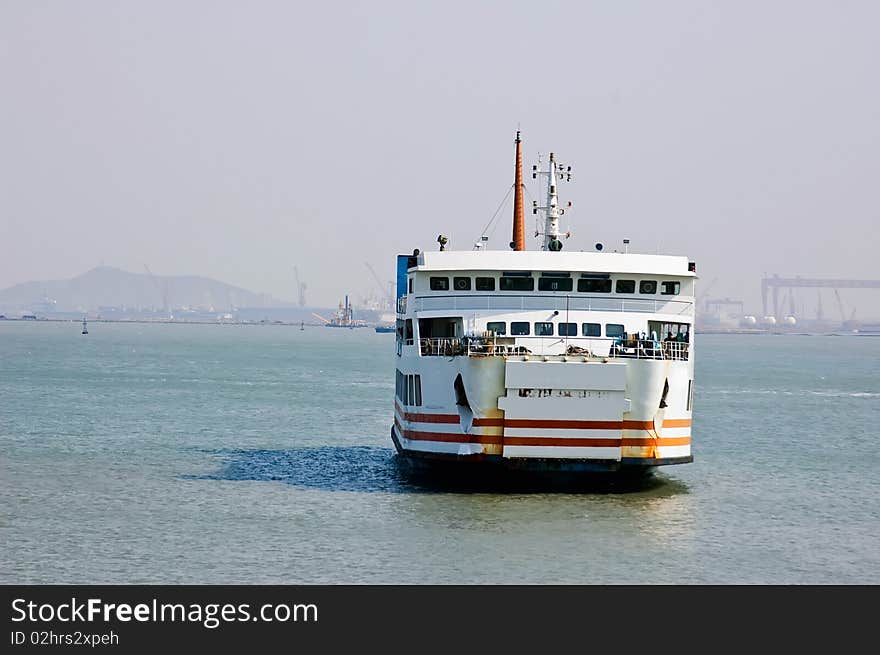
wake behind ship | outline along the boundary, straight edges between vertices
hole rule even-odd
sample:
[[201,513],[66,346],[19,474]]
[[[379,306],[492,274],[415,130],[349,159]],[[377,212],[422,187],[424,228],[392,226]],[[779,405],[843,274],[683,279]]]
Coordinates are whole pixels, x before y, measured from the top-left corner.
[[512,250],[449,251],[441,234],[439,251],[397,256],[396,397],[391,437],[399,454],[416,463],[454,462],[546,473],[651,471],[657,466],[692,462],[691,428],[694,381],[694,289],[697,268],[686,257],[608,252],[563,252],[557,188],[560,181],[571,179],[570,167],[562,169],[551,152],[546,168],[533,167],[533,177],[546,181],[546,204],[532,208],[545,216],[540,250],[526,251],[524,226],[521,139],[517,132]]

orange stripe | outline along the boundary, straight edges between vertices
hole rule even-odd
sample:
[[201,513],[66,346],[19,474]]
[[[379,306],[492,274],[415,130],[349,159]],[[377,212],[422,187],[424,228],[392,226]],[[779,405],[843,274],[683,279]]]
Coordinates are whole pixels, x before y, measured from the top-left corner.
[[[653,421],[645,421],[627,420],[623,422],[623,429],[632,430],[654,430],[654,425]],[[662,424],[663,428],[686,427],[691,427],[691,419],[665,419]]]
[[685,437],[673,437],[656,439],[650,438],[632,438],[626,437],[621,440],[621,446],[656,446],[660,447],[669,446],[690,445],[691,441],[690,435]]

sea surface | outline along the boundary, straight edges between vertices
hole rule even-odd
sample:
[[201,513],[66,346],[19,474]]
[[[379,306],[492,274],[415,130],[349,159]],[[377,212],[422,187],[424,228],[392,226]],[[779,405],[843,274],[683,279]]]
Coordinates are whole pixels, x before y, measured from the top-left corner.
[[859,584],[880,583],[880,338],[845,336],[697,335],[692,464],[665,467],[641,485],[592,489],[499,489],[426,482],[402,468],[390,441],[394,386],[394,336],[373,331],[275,325],[215,325],[90,323],[88,335],[80,335],[80,323],[0,322],[0,583],[300,583]]

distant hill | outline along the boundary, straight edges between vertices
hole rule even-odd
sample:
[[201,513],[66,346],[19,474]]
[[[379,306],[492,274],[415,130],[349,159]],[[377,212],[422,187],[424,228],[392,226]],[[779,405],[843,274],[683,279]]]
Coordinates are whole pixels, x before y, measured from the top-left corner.
[[154,276],[144,273],[133,273],[115,268],[102,266],[68,280],[35,281],[19,284],[0,291],[0,308],[6,311],[23,310],[48,312],[53,311],[92,311],[108,307],[162,310],[172,308],[189,308],[213,311],[227,311],[242,307],[284,307],[292,304],[274,298],[201,276]]

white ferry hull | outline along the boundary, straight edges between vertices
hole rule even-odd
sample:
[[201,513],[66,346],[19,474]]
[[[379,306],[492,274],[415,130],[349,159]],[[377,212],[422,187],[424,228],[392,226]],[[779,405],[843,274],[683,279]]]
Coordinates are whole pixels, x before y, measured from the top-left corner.
[[[488,357],[422,358],[413,362],[420,378],[422,407],[405,407],[396,401],[392,439],[399,454],[423,463],[450,462],[481,464],[507,469],[538,472],[617,471],[691,462],[691,414],[688,410],[691,372],[688,361],[567,357],[529,358],[492,356]],[[465,397],[456,398],[456,377]]]

